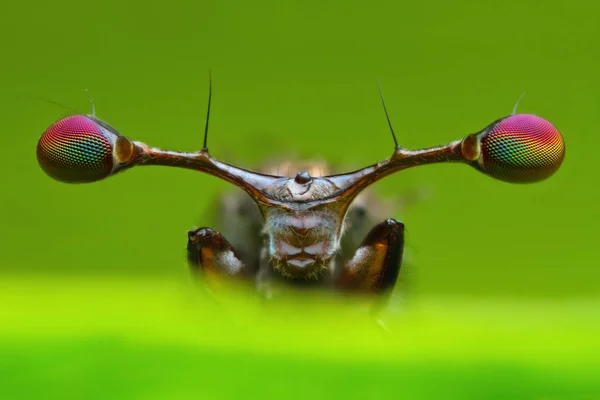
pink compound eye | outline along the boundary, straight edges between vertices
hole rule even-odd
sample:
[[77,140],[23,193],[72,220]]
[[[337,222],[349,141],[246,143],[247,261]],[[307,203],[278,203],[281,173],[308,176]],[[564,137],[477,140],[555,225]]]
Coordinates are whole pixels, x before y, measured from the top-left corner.
[[559,131],[549,122],[542,118],[531,114],[519,114],[506,117],[491,125],[480,134],[481,154],[478,164],[488,175],[501,180],[516,183],[526,183],[540,181],[549,177],[557,171],[562,163],[565,155],[565,146],[563,138]]
[[41,167],[48,175],[57,180],[70,183],[76,183],[91,182],[102,179],[110,175],[113,169],[113,147],[109,138],[109,133],[92,118],[81,115],[75,115],[61,119],[49,127],[42,135],[37,146],[37,158]]

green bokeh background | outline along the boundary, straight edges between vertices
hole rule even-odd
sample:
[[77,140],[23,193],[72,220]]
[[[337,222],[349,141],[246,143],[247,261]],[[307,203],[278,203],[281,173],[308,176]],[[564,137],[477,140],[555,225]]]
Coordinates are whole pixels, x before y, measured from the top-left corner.
[[[599,278],[597,160],[598,149],[600,4],[592,1],[412,2],[270,1],[60,2],[6,3],[1,16],[2,60],[0,67],[1,107],[4,136],[2,218],[0,345],[6,390],[28,397],[40,392],[59,397],[148,398],[226,397],[252,393],[306,396],[380,394],[450,398],[451,382],[456,382],[457,398],[489,396],[535,398],[589,398],[595,378],[585,374],[598,370],[598,317]],[[376,79],[381,80],[395,128],[404,147],[419,148],[456,140],[511,112],[517,97],[526,92],[518,111],[537,114],[552,121],[564,135],[568,152],[562,169],[548,181],[533,185],[512,185],[496,181],[462,165],[435,165],[404,171],[374,186],[385,197],[425,187],[432,196],[396,217],[406,222],[409,262],[405,269],[409,300],[420,299],[425,314],[443,304],[462,304],[433,315],[427,324],[392,315],[392,350],[362,361],[348,360],[359,347],[387,340],[365,322],[361,329],[344,331],[335,352],[327,341],[315,340],[305,355],[281,345],[275,357],[269,340],[239,340],[237,327],[220,322],[221,311],[208,311],[204,302],[186,302],[191,293],[184,253],[187,229],[210,222],[213,201],[229,184],[191,171],[154,167],[138,168],[91,185],[66,185],[51,180],[38,168],[34,149],[40,134],[51,122],[71,113],[41,99],[55,101],[85,113],[90,110],[84,88],[92,93],[99,116],[131,138],[164,148],[196,151],[201,145],[209,71],[213,73],[214,93],[209,145],[215,157],[247,168],[278,155],[326,159],[333,163],[360,167],[388,157],[393,147],[378,97]],[[244,323],[243,337],[284,337],[316,328],[309,315],[302,330],[286,323],[256,332],[256,322]],[[463,334],[447,335],[462,314],[474,315],[464,323],[488,351],[472,352]],[[247,378],[232,386],[225,370],[237,362]],[[314,391],[289,389],[313,375],[334,377],[313,381]],[[193,341],[180,344],[178,329],[202,329]],[[260,386],[275,364],[291,374],[277,373],[268,390]],[[415,340],[417,351],[405,353],[399,330]],[[234,315],[247,312],[242,296],[227,307]],[[517,317],[493,318],[499,307],[505,314],[524,309]],[[516,329],[531,318],[540,322],[529,330]],[[582,346],[556,350],[559,339]],[[395,386],[392,370],[410,375]],[[335,319],[323,317],[322,326],[336,328]],[[570,362],[553,365],[555,351]],[[164,323],[173,328],[168,334],[155,334]],[[530,343],[541,343],[537,353],[526,352]],[[554,336],[557,317],[566,330]],[[449,349],[440,358],[433,344]],[[115,321],[115,309],[130,304]],[[215,351],[211,336],[223,338]],[[440,377],[439,393],[430,385]],[[169,374],[158,367],[169,363]],[[174,296],[182,301],[160,302]]]

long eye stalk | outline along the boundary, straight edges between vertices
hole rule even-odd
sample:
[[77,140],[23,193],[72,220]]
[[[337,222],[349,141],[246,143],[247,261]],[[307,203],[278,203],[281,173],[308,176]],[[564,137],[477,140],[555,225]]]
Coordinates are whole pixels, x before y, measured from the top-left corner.
[[116,131],[113,127],[92,116],[74,115],[60,120],[49,127],[40,138],[37,148],[37,156],[39,164],[48,175],[57,180],[68,183],[86,183],[103,179],[127,168],[137,165],[158,165],[178,167],[203,172],[221,178],[242,188],[257,200],[264,199],[263,190],[279,178],[249,171],[221,162],[211,157],[206,148],[199,152],[188,153],[156,149],[139,142],[133,142]]
[[92,115],[75,115],[64,118],[54,123],[42,134],[37,147],[37,156],[40,166],[48,175],[57,180],[68,183],[86,183],[103,179],[127,168],[137,165],[158,165],[179,167],[203,172],[217,177],[237,185],[247,192],[258,202],[269,202],[264,190],[280,178],[248,171],[219,161],[211,157],[208,151],[207,142],[212,95],[212,79],[209,74],[209,93],[203,145],[201,152],[187,153],[152,148],[140,142],[133,142],[121,134],[114,128],[95,116],[95,108],[92,101]]
[[462,140],[456,141],[443,146],[420,150],[409,150],[398,147],[391,157],[379,163],[354,172],[328,177],[328,179],[337,185],[342,190],[331,198],[351,197],[361,191],[367,186],[384,177],[404,169],[416,166],[445,162],[460,162],[468,164],[488,175],[497,179],[513,183],[534,183],[548,178],[560,168],[565,156],[565,145],[562,135],[551,123],[540,117],[528,114],[518,114],[505,117],[496,121],[478,133],[469,135]]

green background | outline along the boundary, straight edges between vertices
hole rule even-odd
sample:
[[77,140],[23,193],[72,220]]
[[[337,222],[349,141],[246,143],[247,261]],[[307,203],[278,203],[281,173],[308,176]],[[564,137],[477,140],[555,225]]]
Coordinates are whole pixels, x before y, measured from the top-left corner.
[[[598,313],[599,278],[597,165],[599,98],[600,5],[593,1],[413,2],[303,1],[93,2],[60,1],[5,4],[1,16],[0,102],[5,150],[2,159],[0,294],[1,367],[10,396],[102,397],[147,398],[227,397],[245,394],[314,396],[383,394],[428,397],[463,398],[497,394],[499,398],[594,398],[592,372],[598,371]],[[227,299],[225,306],[234,322],[244,314],[243,329],[198,298],[190,287],[184,252],[188,228],[210,224],[215,195],[229,189],[228,184],[191,171],[154,167],[133,169],[115,177],[89,185],[65,185],[49,179],[38,167],[34,150],[40,135],[49,124],[71,112],[45,101],[49,100],[86,113],[91,110],[84,90],[88,88],[96,103],[97,115],[134,140],[169,149],[194,150],[201,148],[209,72],[213,74],[214,91],[209,146],[214,157],[246,168],[282,156],[324,159],[358,168],[390,156],[393,146],[378,97],[376,79],[380,79],[401,145],[417,149],[458,139],[509,113],[520,94],[526,92],[518,111],[547,117],[564,135],[568,150],[564,165],[554,177],[536,185],[513,185],[496,181],[462,165],[435,165],[408,170],[381,181],[374,188],[386,197],[423,189],[431,195],[407,211],[393,215],[407,225],[406,299],[416,316],[407,319],[394,310],[386,317],[394,328],[386,339],[367,321],[353,321],[337,340],[317,336],[347,325],[335,317],[348,311],[337,302],[307,315],[300,324],[292,315],[303,315],[302,299],[294,299],[285,317],[277,317],[261,325],[245,316],[249,311],[245,294]],[[232,368],[245,378],[232,381],[227,371]]]

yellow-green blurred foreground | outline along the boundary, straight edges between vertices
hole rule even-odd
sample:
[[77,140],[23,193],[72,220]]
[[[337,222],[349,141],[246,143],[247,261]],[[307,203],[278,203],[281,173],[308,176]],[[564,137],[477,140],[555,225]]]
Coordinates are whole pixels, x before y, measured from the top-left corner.
[[[5,2],[0,13],[0,107],[2,143],[0,213],[0,399],[171,399],[260,398],[600,399],[600,275],[598,162],[600,114],[600,2],[532,0],[428,2],[376,1],[136,1],[112,0],[91,2],[61,1]],[[464,165],[436,165],[404,171],[378,183],[374,189],[388,198],[415,191],[426,194],[416,205],[389,214],[407,226],[407,257],[390,310],[381,315],[386,331],[353,301],[302,296],[266,305],[247,292],[209,296],[191,281],[184,258],[188,229],[212,224],[215,196],[232,187],[206,175],[172,168],[140,167],[90,185],[67,185],[50,180],[39,168],[35,154],[36,141],[49,124],[73,112],[50,103],[57,102],[85,113],[91,111],[84,89],[93,94],[98,116],[132,139],[168,149],[197,150],[201,147],[210,68],[214,85],[209,147],[214,157],[247,168],[274,157],[320,158],[351,168],[372,164],[392,154],[393,146],[375,83],[379,78],[400,143],[407,148],[422,148],[459,139],[510,113],[524,91],[518,112],[538,114],[555,124],[566,140],[566,161],[556,175],[537,185],[512,185],[493,180]]]
[[381,315],[386,327],[379,325],[355,302],[343,305],[329,299],[291,297],[282,302],[267,305],[251,295],[208,295],[198,287],[176,281],[140,280],[133,282],[111,279],[87,280],[34,279],[26,283],[13,279],[3,282],[0,300],[11,308],[1,316],[3,398],[134,398],[138,399],[181,398],[382,398],[479,398],[594,399],[600,394],[600,350],[597,343],[600,327],[595,316],[599,300],[545,301],[497,301],[462,298],[431,298],[409,301],[393,300],[389,311]]

